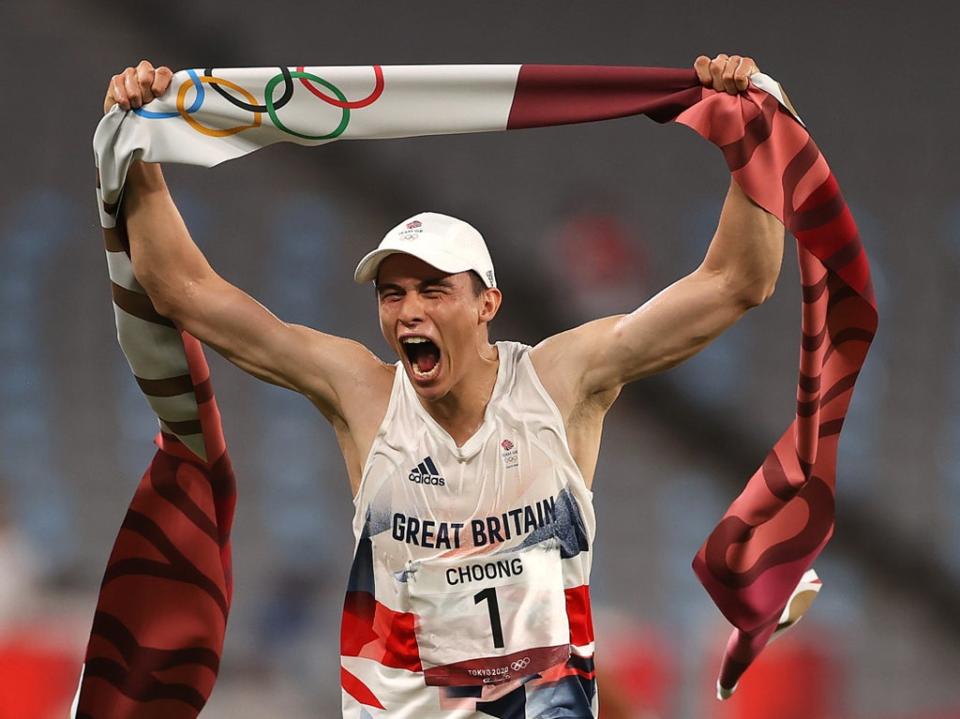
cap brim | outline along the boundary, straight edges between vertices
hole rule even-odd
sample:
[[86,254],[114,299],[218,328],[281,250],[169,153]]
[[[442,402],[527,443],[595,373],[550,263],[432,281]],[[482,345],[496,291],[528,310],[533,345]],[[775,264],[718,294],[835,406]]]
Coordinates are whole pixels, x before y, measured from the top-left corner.
[[375,280],[380,262],[386,257],[399,251],[392,249],[378,249],[370,252],[362,258],[355,269],[354,280],[357,283],[364,283]]
[[472,268],[462,266],[462,259],[455,257],[441,257],[439,252],[436,256],[428,258],[416,253],[392,248],[380,248],[372,251],[362,258],[355,269],[354,281],[360,284],[376,280],[379,264],[388,256],[394,254],[405,254],[415,257],[445,273],[455,273],[467,271]]

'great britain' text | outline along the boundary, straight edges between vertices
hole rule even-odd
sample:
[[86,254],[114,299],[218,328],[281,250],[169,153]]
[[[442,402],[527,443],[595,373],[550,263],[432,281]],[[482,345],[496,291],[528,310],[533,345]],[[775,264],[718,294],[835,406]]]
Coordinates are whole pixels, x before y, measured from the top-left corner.
[[472,545],[477,547],[507,541],[512,538],[526,534],[556,521],[555,498],[551,497],[533,504],[513,509],[498,515],[470,520],[469,525],[463,522],[445,522],[409,516],[398,512],[393,515],[392,526],[392,536],[395,540],[428,548],[453,549],[461,547],[462,536],[468,532],[472,540]]

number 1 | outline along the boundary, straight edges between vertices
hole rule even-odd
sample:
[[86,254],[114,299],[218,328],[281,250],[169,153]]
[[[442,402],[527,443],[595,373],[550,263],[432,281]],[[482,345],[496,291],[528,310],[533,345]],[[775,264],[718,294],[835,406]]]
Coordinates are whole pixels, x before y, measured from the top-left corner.
[[494,644],[495,648],[504,648],[504,643],[499,608],[495,587],[490,587],[481,591],[474,595],[475,605],[484,600],[488,600],[488,607]]

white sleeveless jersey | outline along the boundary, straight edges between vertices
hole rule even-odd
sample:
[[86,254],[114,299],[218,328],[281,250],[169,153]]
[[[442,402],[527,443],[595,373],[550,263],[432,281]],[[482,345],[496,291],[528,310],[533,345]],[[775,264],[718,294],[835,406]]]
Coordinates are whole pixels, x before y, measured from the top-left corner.
[[588,586],[595,526],[592,495],[570,453],[561,416],[534,371],[528,345],[498,341],[499,372],[481,427],[461,448],[425,410],[399,362],[388,408],[364,468],[353,523],[356,547],[342,618],[341,675],[343,716],[352,719],[478,719],[489,717],[504,719],[593,719],[597,714],[593,635]]

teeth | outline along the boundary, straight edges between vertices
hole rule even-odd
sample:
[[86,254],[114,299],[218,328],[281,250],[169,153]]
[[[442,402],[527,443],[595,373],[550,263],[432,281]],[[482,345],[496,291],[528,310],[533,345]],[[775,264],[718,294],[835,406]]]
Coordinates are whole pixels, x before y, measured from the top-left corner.
[[439,361],[429,372],[421,372],[416,364],[412,364],[411,367],[415,376],[422,379],[430,379],[434,377],[438,374],[440,367]]
[[[430,380],[437,376],[439,372],[441,362],[438,360],[437,364],[428,372],[421,371],[416,363],[412,361],[410,363],[411,369],[414,375],[417,379]],[[431,342],[428,338],[419,336],[407,336],[400,339],[403,345],[421,344]]]

